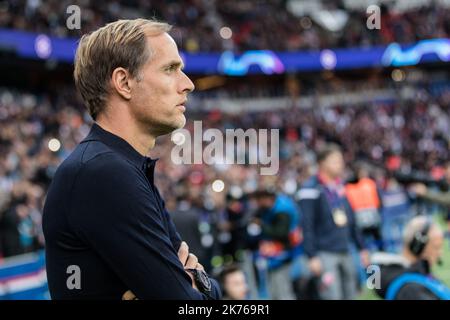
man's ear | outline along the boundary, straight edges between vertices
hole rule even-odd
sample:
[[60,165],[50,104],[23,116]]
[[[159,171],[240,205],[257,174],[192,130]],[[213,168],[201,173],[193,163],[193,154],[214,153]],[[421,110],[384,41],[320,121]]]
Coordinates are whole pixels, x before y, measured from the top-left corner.
[[111,84],[113,89],[123,98],[127,100],[131,100],[131,76],[129,72],[125,69],[121,67],[119,67],[115,69],[114,70],[111,77]]

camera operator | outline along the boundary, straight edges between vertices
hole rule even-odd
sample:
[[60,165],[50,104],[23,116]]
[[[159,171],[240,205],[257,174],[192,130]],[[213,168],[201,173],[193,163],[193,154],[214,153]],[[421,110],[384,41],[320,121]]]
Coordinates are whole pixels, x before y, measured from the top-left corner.
[[253,218],[253,223],[257,223],[261,228],[261,238],[259,242],[259,254],[263,257],[267,259],[268,267],[269,284],[271,299],[276,300],[294,300],[295,296],[290,273],[293,259],[296,257],[297,251],[301,242],[301,232],[299,226],[299,214],[298,209],[294,201],[288,196],[281,194],[277,194],[273,191],[267,190],[258,190],[252,194],[252,198],[256,201],[258,210],[256,214]]

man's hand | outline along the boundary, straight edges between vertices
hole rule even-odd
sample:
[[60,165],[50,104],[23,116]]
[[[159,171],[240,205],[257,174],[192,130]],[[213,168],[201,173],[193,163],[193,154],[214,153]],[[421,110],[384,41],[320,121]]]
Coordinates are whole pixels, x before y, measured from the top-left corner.
[[122,300],[138,300],[138,299],[131,290],[129,290],[125,292],[122,297]]
[[310,271],[316,276],[320,276],[322,273],[322,265],[321,261],[319,257],[314,257],[310,258],[308,263]]
[[367,250],[364,250],[360,251],[360,256],[361,262],[363,266],[363,267],[367,268],[369,266],[370,262],[370,258],[369,251]]
[[416,183],[411,186],[411,190],[417,195],[420,196],[424,196],[427,192],[428,191],[427,186],[421,183]]
[[[180,246],[178,253],[178,256],[180,261],[183,265],[185,269],[193,269],[204,270],[203,266],[198,262],[198,258],[193,254],[189,252],[189,248],[186,242],[183,241]],[[186,272],[190,277],[192,281],[192,285],[194,289],[198,289],[196,285],[192,274],[191,273],[186,271]]]
[[[189,253],[189,248],[186,242],[183,241],[180,246],[178,253],[178,257],[180,261],[183,265],[185,269],[196,269],[204,271],[204,267],[198,262],[198,258],[193,254]],[[127,290],[122,297],[122,300],[137,300],[137,298],[131,290]],[[191,273],[186,271],[186,273],[190,276],[192,283],[192,287],[197,290],[198,289]]]

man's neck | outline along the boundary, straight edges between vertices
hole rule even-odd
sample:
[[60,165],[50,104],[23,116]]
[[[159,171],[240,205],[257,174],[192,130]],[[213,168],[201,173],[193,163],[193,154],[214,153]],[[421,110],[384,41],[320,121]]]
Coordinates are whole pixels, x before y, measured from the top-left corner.
[[334,177],[326,172],[327,171],[321,170],[320,170],[318,174],[319,174],[320,180],[326,185],[333,185],[337,183],[338,178]]
[[143,133],[138,127],[137,125],[127,125],[131,122],[125,121],[122,122],[118,121],[110,121],[107,117],[103,116],[97,119],[96,122],[100,127],[123,139],[127,142],[137,151],[143,156],[147,156],[150,150],[154,147],[156,138],[147,133]]
[[409,249],[404,248],[403,253],[403,257],[410,263],[408,264],[413,264],[417,262],[418,260],[419,259],[408,250]]

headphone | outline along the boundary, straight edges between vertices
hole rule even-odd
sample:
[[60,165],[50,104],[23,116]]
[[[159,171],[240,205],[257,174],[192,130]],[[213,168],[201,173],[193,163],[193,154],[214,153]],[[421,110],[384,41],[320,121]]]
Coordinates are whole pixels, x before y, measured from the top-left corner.
[[428,234],[431,227],[431,223],[428,219],[426,223],[419,231],[415,232],[409,246],[410,251],[416,256],[419,257],[425,248],[425,247],[429,240],[429,234]]

